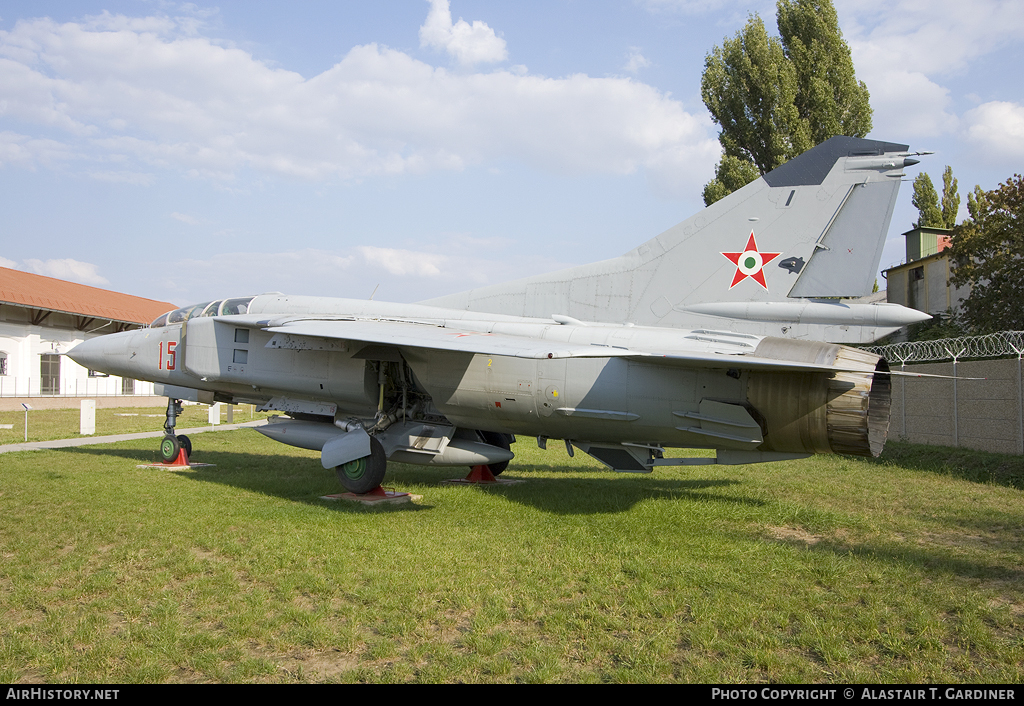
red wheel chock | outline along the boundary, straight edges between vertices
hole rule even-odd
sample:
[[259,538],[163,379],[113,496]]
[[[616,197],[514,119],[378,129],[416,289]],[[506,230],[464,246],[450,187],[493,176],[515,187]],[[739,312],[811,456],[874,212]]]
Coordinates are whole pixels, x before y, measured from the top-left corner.
[[191,463],[184,448],[181,448],[177,457],[174,461],[169,463],[165,462],[152,463],[148,464],[142,464],[135,466],[138,468],[174,469],[179,469],[184,468],[188,469],[206,467],[212,467],[217,464],[195,463]]
[[471,472],[464,478],[449,479],[441,481],[443,484],[464,485],[508,485],[526,482],[518,479],[496,478],[487,465],[471,466]]
[[188,456],[184,448],[181,448],[177,457],[173,462],[166,464],[167,466],[172,467],[177,467],[182,466],[186,467],[190,466]]
[[470,472],[464,480],[470,483],[497,483],[498,479],[494,476],[487,465],[479,465],[471,467]]

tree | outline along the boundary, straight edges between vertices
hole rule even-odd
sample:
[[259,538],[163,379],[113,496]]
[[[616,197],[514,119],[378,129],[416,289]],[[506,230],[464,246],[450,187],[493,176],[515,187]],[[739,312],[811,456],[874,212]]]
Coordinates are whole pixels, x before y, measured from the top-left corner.
[[786,54],[796,70],[798,85],[796,104],[801,120],[806,121],[813,144],[817,145],[835,135],[863,137],[871,130],[872,112],[869,103],[869,93],[865,84],[856,80],[851,54],[839,28],[837,14],[830,0],[779,0],[777,7],[777,22]]
[[954,229],[950,257],[953,265],[952,280],[956,286],[970,285],[971,290],[961,309],[963,317],[970,328],[979,333],[1007,330],[1024,330],[1024,212],[1024,178],[1019,173],[992,191],[984,192],[977,186],[968,199],[971,218]]
[[913,191],[912,204],[919,210],[919,220],[912,225],[916,228],[927,227],[944,228],[942,212],[939,206],[939,198],[930,176],[923,171],[915,179],[913,183]]
[[960,198],[957,192],[957,181],[952,175],[952,168],[947,165],[944,170],[943,177],[943,190],[941,202],[929,175],[923,172],[916,177],[914,181],[912,203],[919,211],[919,220],[912,225],[916,228],[925,227],[952,229],[955,225],[960,202]]
[[762,173],[750,161],[727,154],[723,155],[722,159],[716,169],[716,176],[712,181],[705,185],[703,196],[705,204],[709,205],[723,198],[734,191],[757,179]]
[[957,181],[952,175],[952,171],[951,167],[946,165],[943,175],[943,192],[941,204],[942,218],[945,228],[950,229],[954,228],[960,203],[960,198],[957,192]]
[[842,134],[861,138],[871,129],[871,114],[866,86],[856,81],[849,49],[843,39],[831,0],[778,0],[777,19],[782,38],[770,37],[758,15],[749,16],[746,26],[731,39],[727,38],[706,57],[701,97],[721,130],[719,137],[724,153],[713,180],[704,187],[705,204],[710,204],[832,136]]

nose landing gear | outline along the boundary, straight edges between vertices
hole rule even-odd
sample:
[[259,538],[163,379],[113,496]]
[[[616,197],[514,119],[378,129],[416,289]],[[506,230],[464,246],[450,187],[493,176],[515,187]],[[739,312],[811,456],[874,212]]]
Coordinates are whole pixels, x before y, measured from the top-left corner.
[[188,467],[196,464],[191,464],[189,459],[192,454],[192,444],[188,436],[174,434],[176,419],[182,412],[181,401],[173,398],[168,398],[168,403],[164,428],[165,433],[160,444],[160,454],[163,465]]

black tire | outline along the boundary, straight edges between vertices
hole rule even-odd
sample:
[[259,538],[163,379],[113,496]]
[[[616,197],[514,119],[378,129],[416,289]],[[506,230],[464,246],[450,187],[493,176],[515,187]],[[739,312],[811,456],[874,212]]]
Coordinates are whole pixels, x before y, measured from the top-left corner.
[[336,474],[341,485],[349,492],[360,495],[370,492],[380,486],[385,476],[387,465],[387,459],[382,444],[375,438],[371,436],[370,441],[371,451],[370,455],[335,467]]
[[163,438],[160,445],[160,451],[161,457],[165,463],[171,463],[177,459],[181,446],[178,440],[175,436],[167,434]]
[[193,449],[191,442],[188,436],[184,435],[177,435],[177,439],[181,448],[185,450],[186,455],[191,458]]
[[[480,431],[479,433],[484,443],[501,448],[505,450],[510,450],[510,442],[507,435],[499,432]],[[493,476],[499,476],[509,465],[510,461],[504,461],[487,466]]]

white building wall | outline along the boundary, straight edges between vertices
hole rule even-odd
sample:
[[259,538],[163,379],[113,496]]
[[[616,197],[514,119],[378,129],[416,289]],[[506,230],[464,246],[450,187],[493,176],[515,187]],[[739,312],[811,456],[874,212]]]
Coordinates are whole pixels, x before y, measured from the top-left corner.
[[[41,354],[65,354],[82,341],[96,337],[102,334],[90,334],[68,329],[0,321],[0,350],[7,353],[7,375],[0,375],[0,397],[15,397],[42,396]],[[60,386],[56,396],[122,396],[122,379],[116,376],[104,377],[89,377],[88,370],[63,355],[60,359]],[[153,384],[135,380],[133,395],[153,395]]]

